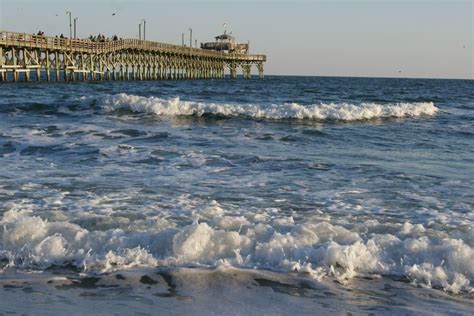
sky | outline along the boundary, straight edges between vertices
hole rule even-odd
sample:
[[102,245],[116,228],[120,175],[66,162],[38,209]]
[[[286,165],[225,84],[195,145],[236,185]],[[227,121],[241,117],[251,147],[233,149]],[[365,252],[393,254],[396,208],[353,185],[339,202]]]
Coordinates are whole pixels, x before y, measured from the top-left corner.
[[473,26],[474,1],[442,0],[397,1],[391,0],[344,0],[321,1],[315,0],[272,1],[266,0],[219,0],[178,0],[172,1],[143,0],[0,0],[0,30],[34,33],[41,29],[47,35],[69,34],[69,21],[65,11],[72,11],[72,16],[78,18],[77,33],[81,38],[100,33],[110,36],[115,34],[124,38],[138,38],[138,25],[142,19],[146,20],[146,39],[181,45],[181,33],[185,33],[189,42],[189,28],[193,28],[193,38],[201,42],[212,41],[213,37],[223,32],[223,24],[242,42],[250,41],[250,53],[263,53],[267,55],[265,74],[333,76],[397,77],[474,79],[474,30]]

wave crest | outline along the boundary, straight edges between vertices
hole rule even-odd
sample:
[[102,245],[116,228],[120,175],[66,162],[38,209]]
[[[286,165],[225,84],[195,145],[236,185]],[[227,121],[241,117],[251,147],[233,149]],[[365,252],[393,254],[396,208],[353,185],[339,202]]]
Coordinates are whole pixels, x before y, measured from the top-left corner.
[[271,119],[275,120],[288,119],[311,120],[330,120],[353,121],[386,118],[416,117],[425,115],[430,116],[436,114],[439,109],[431,102],[400,103],[390,104],[366,103],[359,104],[341,103],[325,103],[309,105],[303,105],[296,103],[290,103],[267,105],[245,104],[224,104],[189,101],[184,101],[179,98],[164,99],[153,97],[144,97],[122,93],[104,97],[98,104],[107,111],[113,111],[124,109],[139,113],[147,113],[162,116],[193,116],[218,115],[228,117],[247,117],[261,119]]

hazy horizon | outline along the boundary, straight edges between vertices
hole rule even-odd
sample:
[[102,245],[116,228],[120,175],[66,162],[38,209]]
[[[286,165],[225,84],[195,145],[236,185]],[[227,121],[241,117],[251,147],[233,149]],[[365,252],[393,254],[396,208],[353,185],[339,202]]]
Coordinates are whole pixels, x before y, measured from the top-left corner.
[[47,0],[43,1],[21,0],[0,0],[0,29],[19,32],[34,33],[41,29],[47,35],[69,34],[69,21],[64,11],[71,11],[73,16],[78,18],[77,35],[82,38],[99,33],[127,38],[138,38],[138,25],[142,19],[146,19],[146,32],[147,40],[181,44],[181,33],[185,32],[185,42],[189,42],[189,28],[193,28],[193,38],[201,42],[212,41],[214,36],[223,32],[223,22],[241,42],[250,41],[251,53],[265,53],[268,59],[264,73],[271,75],[410,78],[459,79],[474,79],[473,28],[474,5],[472,1],[322,1],[225,1],[133,1],[115,0],[99,1]]

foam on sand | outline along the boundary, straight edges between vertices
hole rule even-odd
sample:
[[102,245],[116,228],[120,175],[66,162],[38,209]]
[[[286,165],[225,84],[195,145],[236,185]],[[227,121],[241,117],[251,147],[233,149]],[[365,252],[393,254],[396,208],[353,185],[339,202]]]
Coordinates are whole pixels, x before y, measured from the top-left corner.
[[[0,245],[0,258],[7,263],[3,268],[14,267],[21,269],[44,269],[51,266],[73,265],[87,272],[106,272],[128,269],[134,267],[157,267],[161,266],[184,267],[217,267],[224,264],[234,267],[287,272],[305,272],[316,279],[333,277],[343,284],[349,283],[354,277],[386,275],[407,278],[417,285],[440,288],[453,293],[473,291],[471,284],[474,279],[474,248],[467,242],[470,238],[450,238],[420,224],[391,224],[390,233],[377,233],[381,228],[386,229],[388,224],[375,222],[361,223],[351,228],[320,220],[311,220],[301,223],[294,223],[292,218],[257,221],[253,223],[243,216],[228,216],[216,211],[214,219],[207,219],[210,212],[203,210],[200,220],[182,227],[177,227],[173,223],[149,221],[149,225],[137,230],[111,229],[103,231],[91,231],[67,221],[49,222],[28,212],[12,208],[3,215],[0,224],[3,228]],[[211,205],[217,210],[218,205]]]
[[317,120],[337,120],[348,121],[367,120],[380,118],[429,116],[437,113],[438,109],[432,102],[398,103],[392,104],[364,103],[360,104],[340,103],[325,103],[309,105],[303,105],[296,103],[289,103],[268,105],[246,104],[225,104],[189,101],[184,101],[177,98],[165,99],[153,97],[144,97],[122,93],[105,97],[97,103],[107,111],[113,111],[121,109],[126,109],[134,112],[154,114],[160,116],[192,116],[215,115],[230,117],[245,117],[261,119],[271,119],[275,120],[284,119]]

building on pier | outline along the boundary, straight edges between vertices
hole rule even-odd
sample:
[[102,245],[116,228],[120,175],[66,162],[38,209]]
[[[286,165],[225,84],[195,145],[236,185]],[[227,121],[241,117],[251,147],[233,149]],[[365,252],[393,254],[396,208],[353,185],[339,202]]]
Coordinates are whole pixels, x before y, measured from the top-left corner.
[[225,30],[223,34],[215,37],[216,42],[209,42],[201,44],[201,48],[204,49],[218,51],[223,51],[229,53],[244,54],[248,54],[249,48],[249,43],[237,43],[234,37],[230,33],[229,35]]
[[248,54],[248,46],[229,46],[227,50],[220,50],[202,49],[134,39],[127,39],[115,41],[97,42],[79,39],[66,39],[11,32],[0,31],[0,81],[43,81],[108,80],[150,80],[179,79],[217,79],[225,77],[226,69],[230,72],[230,78],[237,78],[237,70],[241,68],[244,79],[250,79],[252,67],[257,67],[260,78],[263,78],[263,68],[267,56]]

